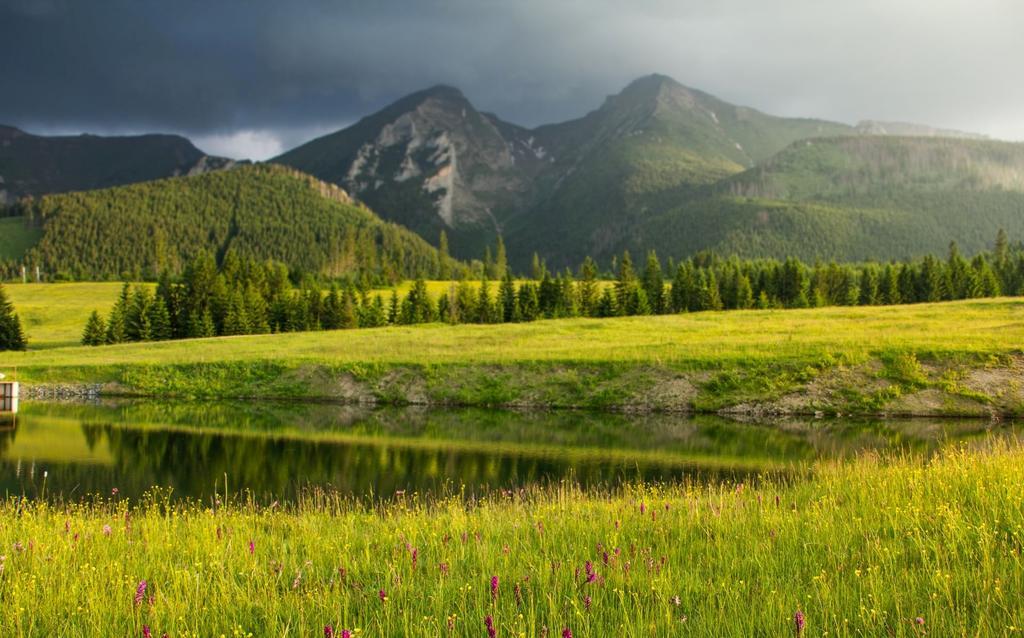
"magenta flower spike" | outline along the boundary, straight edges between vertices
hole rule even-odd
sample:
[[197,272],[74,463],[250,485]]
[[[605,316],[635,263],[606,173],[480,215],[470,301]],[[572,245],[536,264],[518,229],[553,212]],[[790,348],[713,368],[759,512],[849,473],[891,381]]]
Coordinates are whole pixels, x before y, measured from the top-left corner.
[[805,617],[802,611],[797,610],[794,615],[794,622],[797,636],[801,636],[805,625]]
[[494,625],[493,619],[490,615],[485,618],[485,625],[487,632],[489,638],[496,638],[497,634],[496,629]]
[[142,580],[138,583],[134,597],[134,601],[136,605],[141,605],[144,599],[146,590],[147,584],[146,580]]
[[495,575],[490,577],[490,589],[492,600],[496,600],[498,595],[499,583],[499,578]]
[[323,630],[324,638],[334,638],[334,628],[330,625],[325,625]]

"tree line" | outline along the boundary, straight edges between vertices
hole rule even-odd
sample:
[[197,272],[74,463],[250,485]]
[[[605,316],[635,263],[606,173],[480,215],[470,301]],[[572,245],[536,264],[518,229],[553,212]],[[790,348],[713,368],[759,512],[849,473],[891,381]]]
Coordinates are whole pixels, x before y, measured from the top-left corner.
[[587,257],[577,271],[550,272],[542,260],[534,258],[530,279],[517,280],[505,263],[503,247],[499,244],[496,258],[482,262],[479,280],[467,278],[465,269],[437,296],[431,295],[423,277],[417,278],[405,295],[375,293],[357,281],[332,282],[327,286],[307,276],[295,286],[286,265],[275,261],[262,262],[229,252],[220,264],[208,253],[193,259],[177,282],[164,272],[153,293],[149,287],[126,285],[107,319],[93,312],[83,333],[83,344],[96,345],[124,342],[429,323],[492,323],[525,322],[548,318],[628,316],[755,308],[802,308],[835,305],[888,305],[1024,294],[1024,246],[1010,243],[1001,230],[993,249],[967,260],[953,242],[945,260],[930,255],[918,260],[880,264],[805,263],[793,257],[782,261],[728,259],[706,252],[676,263],[663,264],[654,251],[648,252],[643,268],[636,267],[628,251],[613,261],[613,274],[601,273],[595,261]]

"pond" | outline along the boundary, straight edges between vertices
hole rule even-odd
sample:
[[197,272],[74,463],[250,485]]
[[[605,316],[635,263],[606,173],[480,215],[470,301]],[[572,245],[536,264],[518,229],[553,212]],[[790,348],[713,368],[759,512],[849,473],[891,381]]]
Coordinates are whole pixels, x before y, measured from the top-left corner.
[[17,417],[0,423],[0,493],[76,500],[92,493],[137,498],[154,486],[171,488],[173,497],[208,499],[225,492],[250,494],[259,501],[290,500],[307,488],[322,487],[360,498],[389,498],[400,492],[473,494],[569,480],[587,487],[614,487],[625,482],[740,480],[767,472],[793,473],[818,458],[845,458],[867,449],[927,454],[952,441],[981,442],[996,436],[1017,436],[1022,427],[979,420],[902,420],[786,419],[769,422],[740,422],[712,416],[610,414],[577,412],[525,412],[470,409],[375,408],[317,404],[106,401],[88,404],[23,402]]

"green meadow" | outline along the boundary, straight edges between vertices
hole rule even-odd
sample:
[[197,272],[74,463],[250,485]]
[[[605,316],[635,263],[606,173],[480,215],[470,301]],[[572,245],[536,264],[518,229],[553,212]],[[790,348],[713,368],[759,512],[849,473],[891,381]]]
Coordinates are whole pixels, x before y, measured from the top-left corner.
[[1024,414],[1021,346],[1024,342],[1024,300],[1004,298],[893,306],[836,307],[796,310],[750,310],[596,319],[579,318],[493,325],[441,324],[244,336],[86,347],[74,345],[89,311],[108,309],[119,291],[119,283],[8,285],[9,294],[23,317],[31,344],[27,353],[4,353],[3,367],[16,368],[24,383],[99,383],[111,394],[221,398],[271,397],[409,403],[709,411],[750,409],[755,404],[786,412],[867,413],[988,416]]
[[468,504],[460,498],[426,502],[409,493],[377,506],[323,492],[308,492],[294,504],[258,505],[243,498],[218,497],[204,503],[172,503],[159,490],[135,503],[113,495],[80,502],[6,500],[1,504],[0,623],[8,636],[97,635],[138,636],[486,636],[489,621],[496,636],[787,636],[1009,636],[1023,629],[1024,548],[1024,451],[1016,442],[947,449],[931,459],[863,457],[850,463],[817,463],[806,480],[780,481],[766,476],[752,484],[648,485],[585,493],[564,484],[484,497]]

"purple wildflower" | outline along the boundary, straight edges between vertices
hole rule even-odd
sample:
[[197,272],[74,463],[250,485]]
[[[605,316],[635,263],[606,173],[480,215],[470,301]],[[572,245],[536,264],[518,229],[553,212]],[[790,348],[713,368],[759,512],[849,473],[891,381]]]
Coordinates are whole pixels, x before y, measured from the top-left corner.
[[134,597],[134,601],[136,605],[141,605],[144,599],[147,585],[147,580],[142,580],[138,583]]
[[340,634],[340,638],[352,638],[352,634],[351,630],[343,629]]
[[150,627],[147,625],[143,625],[142,632],[142,634],[143,638],[151,638],[152,634],[151,633]]
[[487,630],[488,638],[496,638],[497,634],[494,624],[492,616],[486,616],[485,621],[485,626]]
[[442,576],[448,576],[450,568],[448,563],[442,561],[438,566],[440,572]]
[[248,544],[248,548],[250,555],[254,555],[255,550],[255,546],[254,542],[251,538]]
[[797,636],[802,635],[803,630],[805,626],[805,617],[802,611],[797,610],[794,615],[794,622]]
[[411,559],[412,569],[415,570],[417,566],[418,560],[418,548],[413,548],[411,552]]
[[492,600],[496,600],[498,595],[499,582],[499,578],[494,574],[490,579],[490,591]]
[[640,514],[643,515],[646,513],[646,504],[643,502],[641,502],[640,507]]
[[587,595],[583,599],[585,610],[589,611],[592,603],[592,599],[591,596]]
[[562,638],[573,638],[573,635],[570,628],[567,627],[562,629]]
[[386,602],[387,600],[387,595],[384,589],[380,589],[378,593],[379,598],[382,602]]
[[917,617],[915,620],[915,624],[918,625],[924,625],[925,621],[923,617]]
[[325,625],[323,630],[324,638],[334,638],[334,628],[330,625]]
[[588,560],[585,564],[585,569],[587,577],[586,580],[587,583],[594,583],[597,579],[597,575],[594,569],[592,562]]

